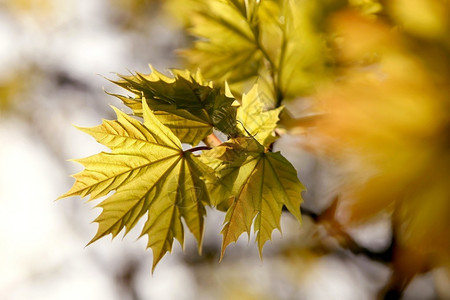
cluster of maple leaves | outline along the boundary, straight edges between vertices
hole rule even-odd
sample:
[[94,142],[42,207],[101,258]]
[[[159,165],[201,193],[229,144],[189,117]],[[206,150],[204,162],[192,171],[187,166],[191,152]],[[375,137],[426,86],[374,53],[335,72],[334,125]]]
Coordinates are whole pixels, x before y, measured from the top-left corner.
[[[134,97],[117,96],[139,116],[144,117],[142,122],[116,109],[117,120],[111,121],[106,120],[99,126],[80,129],[94,137],[100,143],[111,149],[110,153],[103,152],[87,158],[76,160],[86,168],[74,176],[77,182],[63,197],[78,195],[85,196],[90,194],[91,200],[107,195],[111,190],[116,192],[98,205],[104,210],[95,221],[99,223],[99,230],[91,242],[109,234],[115,236],[125,228],[126,232],[133,228],[143,216],[148,216],[141,235],[148,235],[148,246],[154,251],[154,267],[167,251],[171,251],[174,238],[183,245],[184,239],[183,219],[198,242],[201,252],[206,206],[216,207],[226,212],[222,233],[223,237],[222,255],[227,245],[236,241],[243,232],[249,233],[253,224],[260,253],[265,242],[270,239],[273,230],[280,227],[280,217],[283,204],[300,221],[301,192],[304,188],[298,179],[296,169],[279,153],[268,152],[268,148],[276,138],[274,132],[281,108],[265,110],[257,85],[248,93],[243,96],[241,106],[223,91],[202,79],[200,74],[191,75],[188,71],[173,70],[174,78],[165,76],[153,69],[150,75],[123,76],[117,84],[135,93]],[[183,150],[182,143],[195,145],[213,133],[213,128],[232,138],[214,147],[202,147]],[[198,150],[203,150],[200,155],[193,154]]]

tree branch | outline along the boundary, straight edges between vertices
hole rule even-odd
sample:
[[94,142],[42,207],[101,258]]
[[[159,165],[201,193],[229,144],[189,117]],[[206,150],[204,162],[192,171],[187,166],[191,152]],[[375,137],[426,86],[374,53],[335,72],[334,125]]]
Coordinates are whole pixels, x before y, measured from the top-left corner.
[[392,262],[393,252],[395,245],[395,236],[393,233],[390,244],[385,250],[379,251],[374,251],[360,245],[349,235],[345,229],[345,228],[334,218],[338,200],[337,196],[330,207],[320,214],[318,214],[308,209],[304,208],[301,209],[301,215],[310,217],[317,225],[322,225],[330,236],[335,238],[341,247],[348,250],[356,255],[362,254],[374,261],[377,261],[383,263],[388,263]]

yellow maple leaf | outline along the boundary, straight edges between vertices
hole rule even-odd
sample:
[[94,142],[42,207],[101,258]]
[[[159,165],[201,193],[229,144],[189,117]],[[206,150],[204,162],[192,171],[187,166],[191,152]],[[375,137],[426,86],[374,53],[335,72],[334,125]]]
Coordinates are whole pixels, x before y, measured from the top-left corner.
[[208,176],[209,168],[199,161],[197,157],[188,151],[183,151],[179,139],[159,121],[144,101],[143,108],[144,124],[116,109],[118,119],[114,121],[105,120],[100,126],[80,129],[92,136],[100,143],[112,149],[110,153],[103,152],[87,158],[76,160],[86,168],[74,176],[76,181],[72,188],[61,197],[91,195],[91,200],[106,195],[112,191],[116,191],[99,205],[103,210],[95,221],[99,224],[98,231],[90,243],[110,233],[114,237],[125,228],[125,233],[129,232],[144,215],[149,215],[141,235],[148,235],[148,246],[153,250],[153,269],[166,252],[171,251],[174,238],[184,245],[184,235],[182,218],[197,240],[201,252],[204,227],[205,205],[209,204],[209,197],[201,177]]

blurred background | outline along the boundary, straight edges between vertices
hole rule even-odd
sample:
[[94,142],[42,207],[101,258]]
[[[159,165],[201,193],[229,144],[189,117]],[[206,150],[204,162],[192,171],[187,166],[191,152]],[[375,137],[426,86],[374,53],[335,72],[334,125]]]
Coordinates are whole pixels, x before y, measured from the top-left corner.
[[[151,250],[145,251],[146,239],[137,239],[139,230],[134,230],[123,239],[102,239],[90,246],[84,247],[96,232],[97,225],[91,223],[100,211],[77,197],[54,201],[74,183],[68,175],[80,171],[81,167],[67,160],[91,155],[103,149],[93,139],[74,128],[72,124],[85,127],[98,125],[102,118],[115,119],[110,104],[123,108],[118,100],[103,91],[124,93],[105,78],[115,79],[115,73],[128,74],[129,70],[148,73],[148,63],[161,70],[184,66],[174,50],[189,46],[191,39],[183,29],[183,19],[173,17],[180,9],[163,1],[137,0],[0,0],[0,299],[11,300],[34,299],[134,300],[143,299],[375,299],[378,291],[386,285],[392,273],[388,263],[344,249],[315,219],[314,213],[304,217],[301,228],[289,213],[282,217],[283,235],[275,231],[272,243],[268,243],[264,249],[264,260],[260,261],[255,244],[242,237],[236,245],[230,246],[222,262],[218,263],[221,240],[220,231],[223,214],[208,210],[203,256],[197,256],[195,242],[188,238],[184,255],[178,244],[173,254],[165,256],[151,275]],[[305,196],[307,210],[319,211],[331,204],[339,172],[299,146],[305,141],[303,136],[286,134],[275,146],[301,171],[302,180],[309,190]],[[438,268],[415,277],[405,292],[404,299],[450,299],[448,279],[444,270]],[[350,236],[368,251],[383,251],[389,247],[392,235],[390,217],[386,216],[348,230]]]

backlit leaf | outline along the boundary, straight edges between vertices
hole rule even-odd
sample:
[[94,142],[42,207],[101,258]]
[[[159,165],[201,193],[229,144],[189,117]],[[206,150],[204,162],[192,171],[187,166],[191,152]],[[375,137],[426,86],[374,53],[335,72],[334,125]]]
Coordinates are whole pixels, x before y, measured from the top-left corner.
[[192,74],[188,71],[182,70],[172,70],[174,77],[165,76],[151,67],[152,73],[146,75],[138,73],[131,76],[120,76],[121,80],[113,82],[132,92],[135,97],[127,97],[116,95],[128,106],[132,109],[135,115],[142,116],[142,99],[146,99],[147,103],[161,122],[172,130],[181,142],[195,145],[212,132],[213,127],[228,135],[234,136],[238,134],[236,126],[236,108],[233,104],[234,99],[226,96],[224,91],[218,88],[214,88],[211,82],[205,82],[200,73]]
[[280,107],[275,109],[270,109],[272,105],[271,99],[265,94],[259,91],[258,85],[255,85],[248,93],[243,95],[242,99],[242,103],[238,110],[237,117],[238,121],[240,121],[239,126],[243,127],[242,132],[246,131],[252,136],[261,144],[266,147],[273,143],[276,139],[274,132],[279,119],[278,116],[284,107]]
[[327,46],[327,41],[324,36],[324,24],[330,8],[319,1],[307,1],[295,0],[291,1],[284,1],[281,12],[284,22],[279,24],[282,31],[283,41],[280,46],[281,50],[279,58],[278,73],[279,88],[286,99],[291,99],[303,95],[309,95],[316,88],[318,83],[323,82],[329,75],[330,55]]
[[83,171],[75,175],[76,183],[63,197],[78,195],[82,196],[91,195],[91,200],[106,195],[112,191],[116,192],[98,205],[103,209],[96,221],[99,225],[98,232],[90,243],[111,233],[114,238],[124,228],[126,233],[135,226],[141,217],[147,214],[148,218],[141,235],[148,235],[148,245],[153,251],[153,269],[167,251],[171,251],[174,239],[178,240],[182,246],[184,242],[183,218],[187,226],[198,241],[200,252],[204,228],[205,205],[209,204],[209,198],[202,177],[208,176],[209,168],[198,160],[191,152],[184,152],[181,147],[181,143],[173,133],[158,120],[145,103],[143,109],[144,124],[116,109],[118,119],[114,121],[105,120],[100,126],[80,129],[92,136],[100,143],[110,148],[112,153],[102,153],[77,161],[85,167]]
[[[210,193],[213,205],[219,206],[227,203],[228,207],[222,231],[223,238],[222,251],[222,257],[226,248],[231,242],[236,242],[240,235],[245,232],[249,234],[253,223],[260,254],[262,256],[262,249],[266,241],[271,239],[273,229],[280,229],[280,218],[283,205],[300,221],[300,205],[302,201],[301,193],[304,188],[298,179],[296,169],[279,153],[265,152],[264,147],[252,138],[237,138],[229,141],[202,155],[202,160],[208,162],[212,167],[216,167],[218,178],[214,184],[210,185]],[[224,163],[214,165],[214,160]]]
[[213,0],[198,6],[197,10],[192,12],[190,20],[192,24],[191,32],[197,39],[191,48],[182,52],[190,64],[195,67],[200,67],[208,78],[219,81],[227,80],[233,86],[233,90],[241,90],[257,78],[261,86],[266,85],[265,89],[271,90],[273,96],[279,102],[283,99],[292,99],[300,95],[309,95],[319,83],[328,77],[330,70],[331,60],[325,36],[325,21],[334,5],[325,6],[319,1],[268,1]]
[[193,14],[192,19],[193,26],[190,33],[199,38],[194,44],[193,48],[183,52],[184,56],[188,59],[191,64],[201,68],[207,77],[215,80],[222,81],[227,80],[231,82],[239,81],[257,75],[262,63],[262,55],[258,48],[256,39],[251,24],[256,17],[257,1],[228,1],[212,0]]

